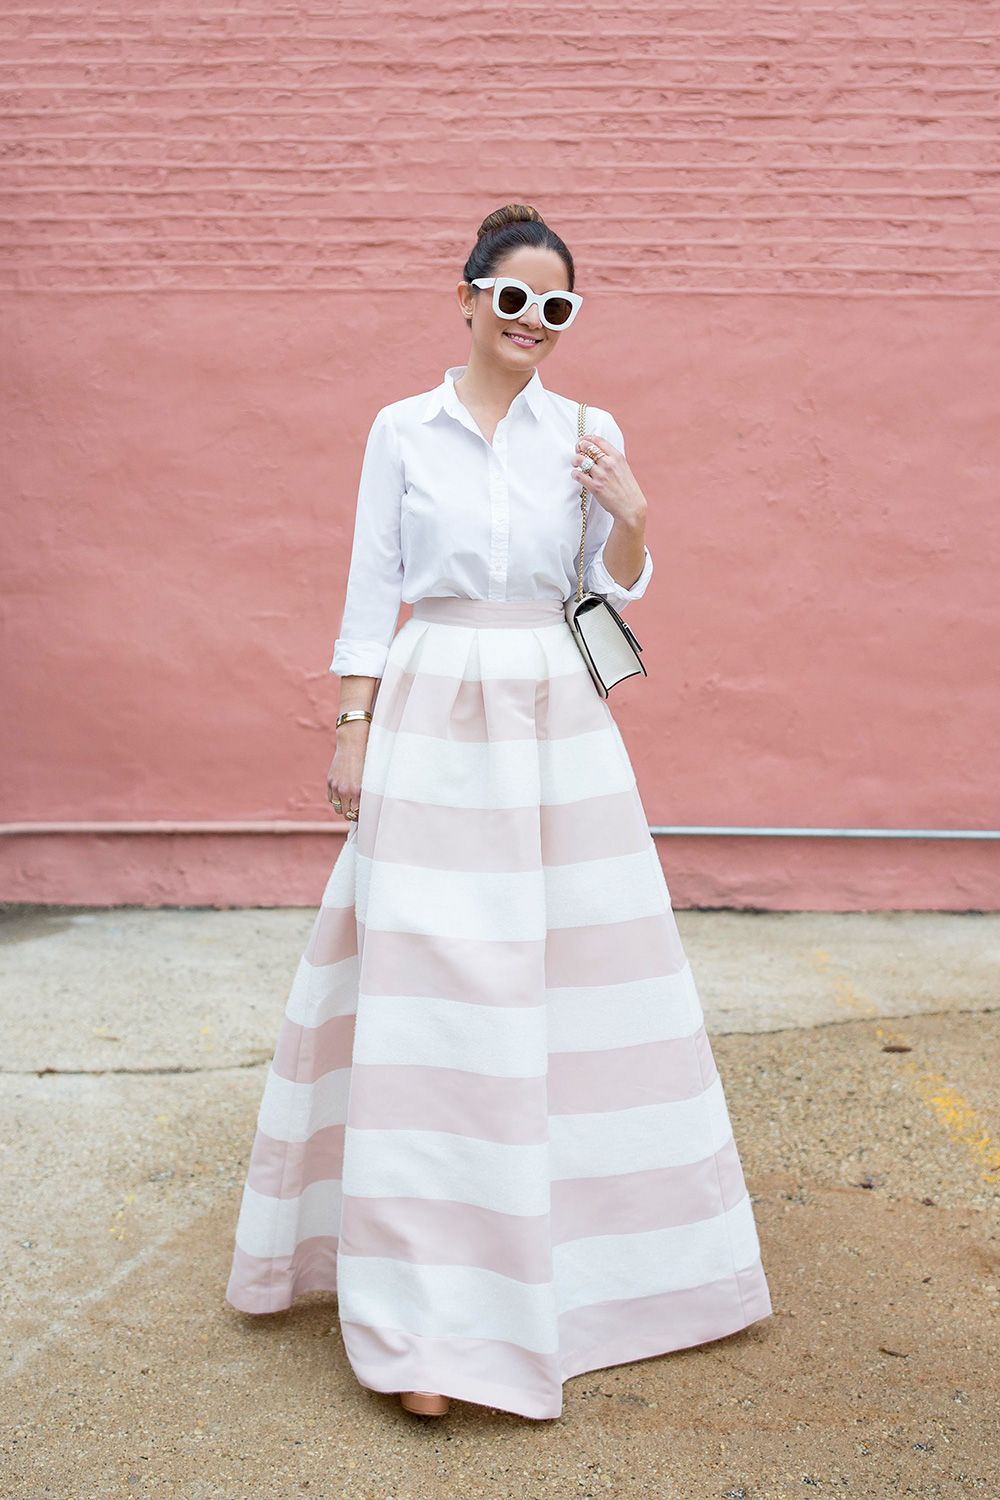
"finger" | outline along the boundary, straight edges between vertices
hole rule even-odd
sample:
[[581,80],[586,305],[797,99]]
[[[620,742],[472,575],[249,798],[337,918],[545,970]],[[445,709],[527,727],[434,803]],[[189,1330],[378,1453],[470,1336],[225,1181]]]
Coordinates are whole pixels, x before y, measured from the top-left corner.
[[587,470],[595,479],[605,477],[615,469],[615,460],[613,455],[602,451],[596,451],[583,455],[576,455],[576,465],[580,468],[589,456],[592,466]]
[[605,458],[610,459],[620,458],[624,456],[607,439],[592,435],[586,434],[582,440],[585,445],[598,449]]

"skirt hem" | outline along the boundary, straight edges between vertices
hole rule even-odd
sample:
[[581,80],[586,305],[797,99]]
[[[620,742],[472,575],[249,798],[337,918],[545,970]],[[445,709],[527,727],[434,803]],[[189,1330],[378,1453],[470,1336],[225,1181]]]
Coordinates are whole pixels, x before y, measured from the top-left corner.
[[[381,1394],[396,1394],[409,1389],[432,1390],[441,1395],[536,1420],[555,1420],[563,1414],[562,1383],[588,1373],[645,1361],[730,1337],[768,1316],[772,1310],[760,1261],[717,1285],[716,1311],[700,1325],[648,1334],[627,1333],[599,1342],[568,1356],[537,1354],[526,1356],[538,1363],[540,1375],[552,1372],[548,1390],[470,1377],[464,1372],[463,1345],[468,1344],[470,1353],[479,1342],[455,1337],[443,1340],[423,1338],[398,1329],[377,1329],[342,1321],[345,1343],[368,1346],[348,1348],[349,1361],[361,1386]],[[390,1353],[395,1372],[390,1376],[379,1373],[375,1367],[377,1355]],[[718,1307],[729,1293],[731,1317],[719,1316]],[[600,1316],[602,1304],[592,1310]]]

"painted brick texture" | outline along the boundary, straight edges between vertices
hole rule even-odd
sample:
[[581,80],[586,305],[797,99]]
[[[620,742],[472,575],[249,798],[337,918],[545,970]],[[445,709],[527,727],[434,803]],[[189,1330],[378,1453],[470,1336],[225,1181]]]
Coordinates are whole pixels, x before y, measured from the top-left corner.
[[[6,478],[1,621],[0,795],[3,821],[323,819],[337,695],[328,667],[339,622],[364,438],[379,406],[434,385],[467,354],[453,291],[478,222],[510,198],[533,201],[575,250],[584,310],[541,371],[546,385],[614,412],[649,500],[653,586],[630,611],[651,675],[614,696],[651,822],[670,824],[999,828],[1000,428],[1000,5],[981,0],[918,3],[416,4],[22,5],[0,9],[0,409]],[[1000,909],[1000,845],[693,839],[660,846],[674,903],[771,907]],[[260,905],[319,902],[336,838],[0,838],[0,900]]]
[[140,12],[89,7],[7,7],[0,18],[6,232],[1,285],[23,289],[270,288],[376,289],[404,263],[410,283],[451,273],[464,245],[460,227],[475,221],[500,182],[518,182],[573,239],[588,241],[590,285],[619,286],[624,263],[633,284],[657,291],[994,294],[1000,284],[1000,60],[997,6],[985,3],[721,4],[312,5],[197,7],[150,2]]

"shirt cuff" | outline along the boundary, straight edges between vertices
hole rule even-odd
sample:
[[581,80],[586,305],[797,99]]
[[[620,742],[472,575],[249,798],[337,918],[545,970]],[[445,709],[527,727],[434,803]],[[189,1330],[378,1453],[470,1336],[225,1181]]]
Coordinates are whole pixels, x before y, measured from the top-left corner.
[[644,594],[652,573],[652,561],[648,548],[644,549],[644,564],[640,576],[631,588],[625,588],[614,579],[607,570],[603,561],[603,546],[590,565],[586,579],[588,590],[605,595],[613,608],[620,611],[631,601],[639,598]]
[[355,675],[381,678],[384,672],[389,649],[381,643],[338,639],[335,643],[334,657],[329,670],[340,676]]

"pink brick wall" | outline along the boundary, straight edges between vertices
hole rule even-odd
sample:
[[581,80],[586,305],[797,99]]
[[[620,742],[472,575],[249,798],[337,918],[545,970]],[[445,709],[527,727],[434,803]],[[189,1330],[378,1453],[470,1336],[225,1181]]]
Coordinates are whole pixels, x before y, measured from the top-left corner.
[[[335,685],[326,672],[337,624],[361,445],[377,406],[434,383],[467,346],[451,293],[478,219],[512,195],[536,203],[576,250],[586,311],[542,373],[548,384],[614,410],[653,504],[654,590],[635,610],[653,676],[617,697],[652,822],[931,827],[1000,827],[996,771],[997,392],[1000,375],[1000,7],[984,4],[570,4],[446,5],[7,7],[0,16],[3,378],[8,457],[4,815],[8,820],[321,817]],[[675,902],[835,907],[1000,906],[1000,845],[686,840],[662,845]],[[337,844],[334,839],[42,839],[0,841],[0,899],[56,901],[313,902]]]

